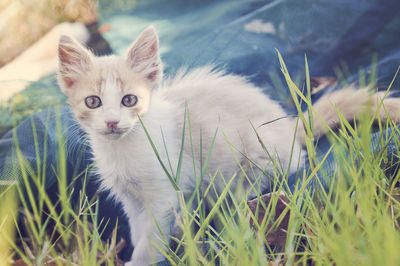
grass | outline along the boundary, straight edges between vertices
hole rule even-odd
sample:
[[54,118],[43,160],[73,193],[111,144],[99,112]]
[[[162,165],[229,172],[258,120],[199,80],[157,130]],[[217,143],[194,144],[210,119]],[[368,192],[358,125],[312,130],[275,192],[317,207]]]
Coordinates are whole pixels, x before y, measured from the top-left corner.
[[[13,178],[19,175],[19,182],[7,182],[11,185],[3,185],[0,208],[3,212],[0,219],[4,225],[0,231],[0,242],[3,247],[1,256],[8,259],[1,260],[4,265],[12,264],[33,265],[66,265],[94,265],[110,261],[118,265],[123,263],[115,256],[119,248],[115,242],[115,232],[107,244],[100,239],[100,228],[105,221],[98,221],[97,217],[98,205],[96,199],[90,199],[83,193],[88,175],[88,169],[74,177],[74,180],[78,178],[82,180],[84,185],[77,202],[73,198],[74,188],[68,181],[66,166],[66,151],[62,137],[61,124],[57,124],[58,147],[57,162],[53,167],[54,173],[58,187],[58,200],[53,200],[46,191],[46,186],[48,182],[45,170],[47,162],[46,154],[48,133],[44,133],[43,146],[44,157],[39,155],[38,149],[39,141],[36,135],[35,125],[32,123],[34,135],[36,152],[36,165],[30,164],[24,157],[20,149],[15,130],[14,137],[16,148],[16,158],[18,162],[18,169],[14,169],[14,173],[6,176]],[[4,247],[7,242],[8,248]]]
[[[273,187],[278,193],[272,193],[268,202],[264,201],[260,194],[256,201],[256,209],[250,208],[246,198],[236,199],[229,188],[234,178],[247,178],[245,169],[241,169],[231,177],[222,177],[220,172],[212,173],[211,179],[220,178],[226,180],[226,187],[212,203],[208,212],[205,208],[207,195],[214,192],[213,181],[204,191],[199,185],[193,195],[183,195],[179,189],[179,168],[173,170],[169,163],[160,161],[177,191],[180,201],[181,213],[177,218],[183,237],[173,239],[175,244],[168,248],[165,241],[158,246],[173,265],[275,265],[285,264],[320,265],[398,265],[400,261],[400,238],[399,229],[400,191],[398,187],[399,173],[392,171],[397,165],[397,156],[400,145],[399,130],[391,121],[374,123],[375,117],[366,116],[352,124],[342,119],[340,129],[329,134],[330,147],[323,151],[316,148],[311,125],[306,125],[307,133],[306,148],[310,167],[298,172],[296,186],[291,186],[288,171],[276,169]],[[98,220],[98,204],[96,199],[88,199],[82,191],[77,204],[72,203],[73,188],[67,180],[65,163],[66,157],[63,145],[59,145],[58,161],[54,168],[58,181],[59,197],[54,203],[45,192],[45,160],[38,155],[37,167],[28,164],[20,152],[17,152],[18,166],[21,176],[20,182],[3,185],[0,196],[0,261],[5,265],[21,260],[28,265],[42,265],[48,263],[59,265],[117,265],[121,263],[117,256],[120,247],[115,240],[115,234],[107,243],[101,240],[100,224],[108,222]],[[293,82],[280,56],[282,70],[302,121],[306,121],[300,109],[301,101],[311,105],[309,75],[307,70],[306,96]],[[285,218],[288,217],[288,225],[285,231],[286,238],[281,244],[269,241]],[[207,165],[212,149],[212,144],[210,150],[201,151],[207,159],[196,166],[200,173],[196,180],[200,183],[206,173]],[[280,193],[285,193],[285,207],[283,211],[277,209],[280,199]],[[190,113],[186,113],[184,125],[190,129]],[[86,170],[75,177],[84,180],[88,174]],[[329,172],[329,164],[333,158],[337,166]],[[378,128],[379,135],[372,137],[373,128]],[[182,133],[182,138],[191,138],[191,134]],[[262,219],[258,219],[262,209],[266,211]],[[393,152],[388,152],[388,142]],[[64,143],[60,136],[59,143]],[[249,222],[251,218],[253,226]]]

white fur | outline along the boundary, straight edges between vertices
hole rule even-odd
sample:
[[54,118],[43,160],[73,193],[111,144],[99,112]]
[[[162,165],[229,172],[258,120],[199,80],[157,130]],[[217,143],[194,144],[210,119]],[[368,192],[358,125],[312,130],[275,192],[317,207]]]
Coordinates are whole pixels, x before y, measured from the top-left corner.
[[[131,265],[145,265],[163,258],[152,248],[150,241],[158,239],[160,235],[155,225],[154,218],[168,239],[173,221],[173,214],[170,207],[178,208],[178,203],[176,193],[156,158],[142,127],[137,123],[134,129],[121,139],[115,140],[106,140],[102,137],[98,137],[94,134],[90,134],[91,143],[99,173],[102,178],[102,183],[105,188],[111,189],[112,194],[122,201],[125,210],[129,217],[132,237],[135,248]],[[153,98],[149,111],[143,118],[146,128],[151,134],[155,144],[159,149],[163,161],[167,162],[166,154],[163,150],[163,143],[160,129],[162,127],[168,149],[168,153],[172,155],[173,165],[176,165],[175,155],[178,154],[177,131],[175,117],[176,110],[169,104]]]
[[[125,210],[129,217],[134,247],[135,247],[130,265],[145,265],[162,259],[162,255],[152,244],[160,239],[160,233],[155,224],[155,219],[166,239],[170,236],[174,219],[171,208],[179,209],[177,194],[157,159],[138,117],[142,118],[143,123],[159,152],[162,161],[168,166],[167,152],[174,172],[177,168],[182,135],[185,107],[190,116],[192,141],[190,141],[188,122],[186,128],[186,134],[180,183],[179,187],[186,194],[192,193],[196,185],[195,175],[199,176],[200,162],[205,160],[215,132],[218,129],[212,153],[204,180],[204,186],[208,186],[211,176],[220,171],[216,181],[217,190],[222,190],[225,186],[222,177],[229,181],[239,170],[239,164],[248,170],[250,180],[254,183],[262,168],[264,174],[260,183],[262,189],[266,188],[270,179],[280,177],[276,168],[296,170],[301,161],[301,145],[297,139],[293,140],[295,135],[295,122],[286,118],[259,128],[261,124],[287,115],[280,106],[243,78],[218,71],[213,71],[211,66],[202,67],[189,72],[181,71],[173,78],[166,80],[158,90],[151,92],[161,78],[162,68],[158,50],[158,38],[153,28],[149,28],[136,40],[123,57],[96,57],[68,37],[63,37],[59,43],[60,59],[59,84],[68,97],[76,118],[88,133],[98,173],[101,177],[103,187],[110,190],[115,197],[122,201]],[[84,103],[84,98],[94,94],[101,98],[103,105],[96,109],[88,109]],[[121,105],[121,98],[128,93],[139,96],[137,106],[127,108]],[[122,133],[107,135],[106,121],[118,121]],[[251,184],[241,181],[236,177],[232,187],[233,192],[242,185],[248,192]],[[263,150],[256,135],[255,128],[268,151],[269,155]],[[191,142],[197,169],[193,167]],[[163,137],[167,148],[165,151]],[[201,138],[203,146],[199,147]],[[289,159],[293,153],[291,164]],[[251,174],[255,168],[255,174]]]
[[[370,113],[377,120],[386,121],[388,118],[396,122],[400,121],[400,99],[387,97],[388,96],[387,92],[373,92],[368,88],[356,89],[353,85],[345,88],[328,93],[322,96],[313,106],[312,111],[314,123],[314,130],[313,132],[315,139],[329,131],[329,128],[334,127],[339,125],[340,121],[338,112],[346,119],[350,121],[354,120],[359,115],[366,113]],[[297,133],[297,138],[303,145],[305,142],[305,137],[307,134],[305,128],[300,126]],[[308,111],[304,115],[308,124]]]
[[[250,121],[256,126],[285,114],[278,104],[272,101],[242,78],[210,72],[208,67],[194,70],[181,79],[154,93],[148,111],[143,117],[143,122],[160,153],[165,164],[167,160],[161,133],[162,129],[173,169],[177,167],[186,101],[191,120],[192,137],[197,166],[200,167],[200,128],[202,129],[203,153],[203,163],[215,131],[219,129],[209,163],[208,172],[212,176],[218,169],[226,179],[230,179],[239,168],[231,151],[225,140],[224,133],[233,145],[248,156],[263,169],[269,163],[267,168],[273,178],[273,165],[259,143]],[[135,248],[131,265],[144,265],[150,262],[149,253],[149,241],[159,238],[153,219],[154,215],[164,235],[169,236],[173,219],[171,207],[178,208],[177,194],[159,163],[140,124],[136,123],[134,129],[121,139],[108,141],[103,138],[89,132],[96,164],[104,186],[112,191],[115,196],[123,202],[125,210],[129,216]],[[291,152],[294,133],[291,121],[282,120],[267,127],[262,127],[258,131],[265,144],[284,170],[288,167],[288,159]],[[192,164],[188,127],[187,126],[185,149],[180,186],[184,193],[192,193],[195,186],[194,171]],[[294,150],[296,159],[301,147],[295,143]],[[236,155],[244,164],[248,161],[237,151]],[[218,189],[224,189],[223,180],[217,179]],[[162,258],[159,253],[154,253],[156,261]],[[263,188],[266,188],[268,177],[264,177]],[[207,175],[204,182],[209,183],[209,175]],[[293,168],[299,163],[294,159]]]
[[[273,160],[283,169],[290,167],[294,170],[297,165],[301,146],[295,142],[294,147],[294,162],[289,166],[288,159],[292,151],[292,141],[295,133],[292,121],[284,120],[259,128],[258,132],[272,158],[268,156],[259,143],[252,125],[256,128],[263,123],[285,115],[281,107],[244,79],[238,76],[226,75],[222,72],[212,71],[212,67],[204,67],[188,72],[182,71],[175,78],[166,80],[162,86],[151,94],[152,87],[156,86],[161,76],[162,68],[158,50],[158,39],[153,28],[149,28],[136,40],[123,57],[96,57],[70,38],[62,36],[59,47],[60,55],[59,83],[68,98],[77,119],[88,134],[98,172],[101,177],[103,187],[110,190],[115,197],[121,200],[128,215],[132,232],[132,239],[135,247],[131,265],[146,265],[161,259],[161,255],[151,244],[161,238],[154,221],[154,217],[165,237],[169,238],[174,218],[172,214],[171,208],[179,209],[177,194],[156,157],[142,126],[137,119],[140,115],[165,165],[169,165],[167,155],[167,151],[174,172],[176,171],[180,150],[185,108],[190,115],[192,139],[197,175],[200,175],[200,161],[204,162],[215,132],[219,128],[204,181],[206,187],[210,182],[210,176],[221,171],[215,183],[219,191],[225,187],[222,177],[228,181],[240,168],[234,157],[245,167],[254,163],[268,174],[261,181],[262,189],[266,188],[269,178],[275,178]],[[187,127],[179,188],[186,194],[192,193],[196,185],[188,125]],[[105,122],[110,120],[120,121],[118,125],[124,132],[119,135],[105,135],[107,128]],[[132,108],[125,108],[120,104],[122,97],[127,94],[138,95],[138,105]],[[91,95],[98,95],[102,101],[102,107],[95,109],[85,107],[84,98]],[[251,184],[235,181],[231,190],[235,191],[238,186],[244,186],[248,191]],[[227,140],[237,150],[232,152]],[[259,175],[248,175],[253,181]],[[163,135],[168,150],[164,149]],[[198,146],[202,138],[203,147]],[[199,158],[201,148],[203,157]]]

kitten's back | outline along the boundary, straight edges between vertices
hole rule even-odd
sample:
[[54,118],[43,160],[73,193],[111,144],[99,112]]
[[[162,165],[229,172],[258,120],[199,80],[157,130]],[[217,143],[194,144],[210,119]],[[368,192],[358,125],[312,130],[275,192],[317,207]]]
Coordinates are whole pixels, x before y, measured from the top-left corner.
[[[278,160],[284,170],[288,167],[288,159],[292,150],[292,144],[294,136],[293,122],[287,119],[283,119],[269,125],[258,127],[264,123],[287,115],[279,104],[268,97],[258,88],[249,83],[242,77],[231,75],[227,75],[222,71],[213,71],[213,66],[207,66],[187,72],[179,72],[175,78],[168,80],[156,94],[170,102],[179,106],[179,127],[182,128],[185,106],[187,107],[191,122],[191,133],[196,159],[200,159],[201,148],[204,162],[217,127],[219,131],[216,138],[211,159],[209,161],[209,168],[212,173],[218,169],[222,170],[226,178],[230,178],[237,167],[237,163],[228,142],[242,153],[247,155],[253,162],[259,163],[262,168],[267,164],[273,165],[259,142],[255,132],[256,129],[263,142],[271,154],[279,154]],[[190,155],[192,147],[187,136],[185,148]],[[240,162],[245,163],[245,158],[240,153],[236,152]],[[295,143],[294,151],[298,155],[301,147]],[[203,148],[198,145],[201,137]],[[297,161],[293,165],[297,165]]]

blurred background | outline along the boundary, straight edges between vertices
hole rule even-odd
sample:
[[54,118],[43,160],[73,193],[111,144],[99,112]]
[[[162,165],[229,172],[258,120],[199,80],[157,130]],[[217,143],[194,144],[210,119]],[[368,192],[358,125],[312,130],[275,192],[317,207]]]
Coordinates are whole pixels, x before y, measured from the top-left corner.
[[16,57],[50,30],[57,24],[66,21],[78,21],[84,23],[90,23],[97,19],[97,5],[95,1],[87,0],[80,1],[52,0],[41,0],[37,1],[21,0],[1,0],[0,3],[0,66],[3,66]]

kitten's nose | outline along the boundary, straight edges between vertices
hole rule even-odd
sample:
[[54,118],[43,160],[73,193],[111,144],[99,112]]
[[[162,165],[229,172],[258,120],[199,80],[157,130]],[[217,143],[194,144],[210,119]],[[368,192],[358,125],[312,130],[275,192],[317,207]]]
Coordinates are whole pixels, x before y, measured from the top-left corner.
[[120,121],[106,121],[107,127],[108,128],[114,130],[116,129],[119,122]]

